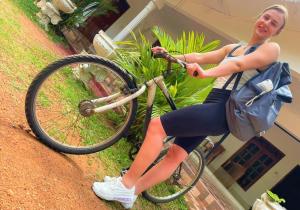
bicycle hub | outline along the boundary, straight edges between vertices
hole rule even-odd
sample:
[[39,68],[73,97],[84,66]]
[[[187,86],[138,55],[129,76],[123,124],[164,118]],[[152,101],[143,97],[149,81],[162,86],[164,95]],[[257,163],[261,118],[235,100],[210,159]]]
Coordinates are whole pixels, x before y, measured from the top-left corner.
[[94,110],[95,106],[91,101],[88,100],[84,100],[80,102],[78,106],[80,114],[85,117],[88,117],[94,114]]

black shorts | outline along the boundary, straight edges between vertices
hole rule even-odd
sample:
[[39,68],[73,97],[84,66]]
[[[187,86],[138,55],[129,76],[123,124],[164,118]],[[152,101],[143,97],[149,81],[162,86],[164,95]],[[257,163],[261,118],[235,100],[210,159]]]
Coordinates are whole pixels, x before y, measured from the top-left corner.
[[167,135],[176,137],[174,143],[184,149],[188,153],[195,149],[207,136],[215,136],[223,134],[228,132],[228,127],[226,118],[226,114],[225,105],[230,95],[231,90],[213,89],[210,93],[206,99],[203,104],[194,105],[170,112],[160,117],[163,127]]

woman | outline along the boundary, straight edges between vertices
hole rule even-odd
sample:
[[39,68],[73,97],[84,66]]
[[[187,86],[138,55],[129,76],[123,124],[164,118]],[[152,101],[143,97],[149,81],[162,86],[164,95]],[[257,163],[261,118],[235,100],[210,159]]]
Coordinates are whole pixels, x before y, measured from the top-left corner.
[[[197,78],[217,77],[214,88],[203,104],[196,105],[188,107],[168,113],[158,118],[152,119],[149,125],[145,139],[141,148],[129,170],[123,177],[113,178],[108,177],[102,182],[94,182],[93,189],[96,195],[105,200],[113,200],[121,202],[125,208],[131,208],[139,194],[148,188],[168,178],[193,149],[198,146],[205,137],[209,135],[220,135],[228,131],[225,110],[225,104],[230,94],[234,81],[229,84],[226,89],[222,89],[228,78],[234,73],[244,71],[243,75],[238,87],[242,86],[247,80],[257,74],[256,68],[262,70],[270,64],[277,60],[280,52],[280,48],[278,44],[273,42],[269,42],[270,38],[279,34],[284,27],[287,20],[287,9],[280,5],[274,5],[264,10],[255,23],[253,32],[250,40],[247,45],[239,47],[235,44],[227,45],[218,50],[202,54],[194,53],[178,56],[177,58],[188,62],[187,69],[188,74],[193,77],[195,71],[198,72]],[[143,175],[148,166],[158,157],[163,145],[163,139],[167,136],[175,136],[176,138],[168,153],[165,158],[154,167]],[[198,64],[213,64],[211,63],[220,64],[208,71],[204,71]],[[164,52],[166,50],[160,46],[152,48],[153,53]],[[254,52],[244,55],[252,46],[259,46]]]

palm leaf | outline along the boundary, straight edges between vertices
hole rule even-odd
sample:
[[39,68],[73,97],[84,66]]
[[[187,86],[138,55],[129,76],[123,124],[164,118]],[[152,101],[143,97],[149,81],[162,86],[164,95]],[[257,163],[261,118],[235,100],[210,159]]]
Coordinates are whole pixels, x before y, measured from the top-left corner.
[[200,49],[200,52],[208,52],[213,50],[218,46],[220,45],[220,40],[215,40],[211,42],[205,45],[205,46]]
[[74,13],[70,14],[64,14],[63,19],[64,20],[59,23],[59,27],[63,25],[68,27],[71,28],[83,26],[86,23],[87,19],[93,16],[99,16],[106,15],[109,11],[117,12],[117,11],[116,7],[112,4],[112,2],[104,0],[87,0],[75,1],[73,0],[74,2],[77,6],[77,8]]

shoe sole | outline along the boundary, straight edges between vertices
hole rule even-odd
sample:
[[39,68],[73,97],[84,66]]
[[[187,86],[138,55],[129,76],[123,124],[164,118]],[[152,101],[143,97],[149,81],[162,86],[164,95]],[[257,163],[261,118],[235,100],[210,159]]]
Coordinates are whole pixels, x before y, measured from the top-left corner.
[[113,199],[100,195],[95,191],[94,186],[93,184],[92,186],[92,190],[96,196],[104,200],[111,201],[116,201],[121,203],[124,208],[128,209],[132,208],[132,204],[131,206],[127,206],[127,203],[117,200]]
[[96,191],[94,187],[94,185],[92,185],[92,190],[96,196],[102,199],[110,201],[113,201],[113,199],[105,197],[106,196],[99,195]]

